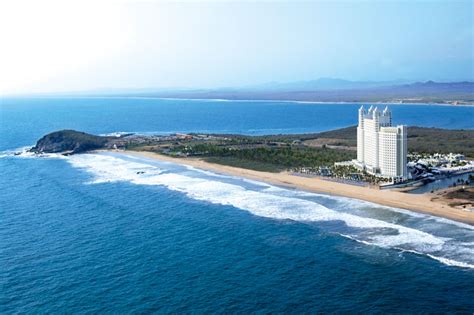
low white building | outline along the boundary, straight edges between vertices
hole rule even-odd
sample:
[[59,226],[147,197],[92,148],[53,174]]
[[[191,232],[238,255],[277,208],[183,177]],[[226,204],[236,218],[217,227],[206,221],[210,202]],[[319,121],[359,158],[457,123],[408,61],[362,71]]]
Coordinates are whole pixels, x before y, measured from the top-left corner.
[[383,111],[379,111],[377,107],[372,106],[366,111],[363,106],[358,111],[359,117],[357,131],[357,160],[354,161],[354,165],[360,169],[366,170],[368,173],[394,179],[405,179],[408,177],[407,166],[407,129],[405,125],[392,126],[392,115],[387,106]]

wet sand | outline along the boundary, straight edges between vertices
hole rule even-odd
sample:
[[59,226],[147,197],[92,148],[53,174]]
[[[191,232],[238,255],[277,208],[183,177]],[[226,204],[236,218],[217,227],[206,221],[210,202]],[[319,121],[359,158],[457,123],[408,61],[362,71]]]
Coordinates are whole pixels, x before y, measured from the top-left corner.
[[386,190],[380,190],[372,188],[334,182],[317,178],[310,178],[294,175],[287,172],[275,173],[257,171],[222,165],[209,163],[197,158],[176,158],[150,152],[136,151],[124,151],[128,154],[181,164],[192,166],[198,168],[223,174],[231,175],[288,187],[319,193],[348,197],[367,201],[387,206],[405,209],[428,214],[474,225],[474,212],[464,210],[451,207],[445,204],[438,202],[432,200],[433,194],[410,194],[401,192]]

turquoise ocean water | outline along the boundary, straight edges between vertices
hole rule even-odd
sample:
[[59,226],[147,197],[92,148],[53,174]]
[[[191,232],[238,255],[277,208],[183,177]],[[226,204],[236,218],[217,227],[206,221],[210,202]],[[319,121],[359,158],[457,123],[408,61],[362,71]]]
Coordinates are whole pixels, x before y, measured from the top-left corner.
[[[307,313],[324,312],[459,313],[472,314],[474,307],[474,227],[460,223],[351,199],[285,189],[266,184],[167,163],[113,153],[36,157],[26,154],[15,156],[11,152],[31,145],[45,133],[64,128],[81,130],[98,134],[121,132],[157,133],[200,132],[263,134],[315,132],[356,124],[358,104],[309,104],[278,102],[242,102],[177,100],[80,98],[30,99],[2,99],[0,106],[0,313],[203,313],[216,312]],[[474,107],[451,107],[420,105],[393,105],[394,123],[449,128],[474,128]]]

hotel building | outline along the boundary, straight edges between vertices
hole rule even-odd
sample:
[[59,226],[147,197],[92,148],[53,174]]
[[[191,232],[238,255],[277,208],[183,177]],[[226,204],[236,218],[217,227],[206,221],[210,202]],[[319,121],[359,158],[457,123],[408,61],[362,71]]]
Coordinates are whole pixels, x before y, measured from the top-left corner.
[[382,112],[376,107],[371,106],[366,112],[363,106],[358,110],[357,145],[357,160],[353,161],[355,166],[366,171],[371,174],[394,179],[407,179],[407,128],[403,124],[392,128],[392,115],[387,106]]

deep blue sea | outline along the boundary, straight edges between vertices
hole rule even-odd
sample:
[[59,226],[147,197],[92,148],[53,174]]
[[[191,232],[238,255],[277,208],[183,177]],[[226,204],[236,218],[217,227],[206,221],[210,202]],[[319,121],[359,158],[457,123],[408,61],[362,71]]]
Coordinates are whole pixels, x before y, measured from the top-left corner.
[[[0,106],[0,313],[79,313],[401,313],[451,313],[472,314],[474,310],[474,227],[452,221],[352,199],[286,189],[263,183],[117,153],[95,153],[62,157],[55,155],[37,157],[27,154],[15,156],[12,152],[34,144],[39,137],[51,131],[67,128],[99,134],[118,132],[158,133],[199,132],[266,134],[316,132],[356,124],[358,104],[312,104],[280,102],[169,100],[122,98],[3,98]],[[474,108],[420,105],[392,105],[394,123],[449,128],[474,128]]]

